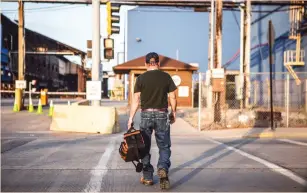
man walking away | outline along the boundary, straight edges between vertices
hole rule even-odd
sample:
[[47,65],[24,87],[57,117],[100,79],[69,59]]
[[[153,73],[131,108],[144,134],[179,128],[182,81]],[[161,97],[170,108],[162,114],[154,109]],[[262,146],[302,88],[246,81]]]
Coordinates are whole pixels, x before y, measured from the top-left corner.
[[[133,98],[131,106],[130,117],[128,123],[128,129],[130,128],[137,110],[140,102],[141,102],[141,117],[140,130],[143,136],[146,147],[147,155],[142,159],[143,167],[143,176],[140,181],[145,185],[153,185],[153,175],[154,169],[150,162],[151,155],[150,153],[152,132],[155,130],[155,136],[157,145],[159,149],[159,158],[157,166],[158,174],[160,181],[160,189],[168,189],[170,186],[168,175],[169,169],[171,165],[170,159],[171,153],[170,124],[174,124],[176,117],[176,108],[177,104],[175,92],[177,88],[169,74],[160,70],[160,63],[158,54],[151,52],[146,55],[145,67],[147,67],[147,71],[138,77],[135,84]],[[168,98],[169,96],[172,111],[168,115]]]

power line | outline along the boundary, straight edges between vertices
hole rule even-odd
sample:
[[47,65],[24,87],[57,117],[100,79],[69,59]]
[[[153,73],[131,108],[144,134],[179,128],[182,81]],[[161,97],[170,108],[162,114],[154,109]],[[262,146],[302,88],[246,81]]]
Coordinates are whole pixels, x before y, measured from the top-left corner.
[[[39,10],[44,9],[55,8],[67,6],[71,6],[69,5],[57,5],[59,6],[54,6],[44,7],[32,8],[24,9],[25,11],[28,10]],[[18,9],[12,9],[8,10],[1,10],[7,12],[11,11],[16,12],[14,11],[18,11]]]
[[[24,10],[28,13],[39,12],[45,11],[43,12],[49,11],[53,11],[62,10],[74,8],[80,7],[84,7],[84,5],[73,5],[75,6],[69,5],[64,5],[60,6],[47,7],[41,8],[34,8],[26,9]],[[6,13],[15,13],[19,11],[17,10],[4,10],[1,12]],[[68,7],[69,6],[71,7]]]
[[[159,8],[158,10],[152,9],[147,9],[137,10],[135,11],[144,12],[194,12],[194,10],[193,9],[179,8],[179,9],[181,10],[176,10],[177,8]],[[77,6],[67,5],[60,5],[58,6],[51,6],[47,7],[31,8],[25,9],[25,11],[38,11],[43,10],[45,11],[50,10],[55,11],[65,9],[74,8]],[[286,8],[288,9],[272,10],[253,10],[250,12],[259,13],[264,13],[279,12],[283,12],[287,11],[301,9],[299,8]],[[240,10],[235,8],[228,8],[224,7],[223,10],[226,11],[233,11],[240,12]],[[14,12],[18,12],[18,9],[15,10],[11,9],[9,10],[3,10],[1,11],[5,13]],[[85,5],[80,5],[76,7],[81,7]],[[71,6],[73,7],[68,7]]]

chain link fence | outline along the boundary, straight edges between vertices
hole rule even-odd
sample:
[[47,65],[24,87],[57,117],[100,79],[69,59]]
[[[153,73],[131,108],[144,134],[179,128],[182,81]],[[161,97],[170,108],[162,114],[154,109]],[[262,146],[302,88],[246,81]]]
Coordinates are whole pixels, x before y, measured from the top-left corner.
[[[188,122],[202,130],[233,128],[269,127],[271,122],[271,104],[270,73],[255,73],[240,75],[236,70],[235,72],[226,72],[225,78],[217,82],[209,79],[206,73],[200,73],[194,77],[193,81],[194,91],[194,106],[199,112],[191,112],[188,118]],[[283,73],[273,73],[272,78],[273,117],[274,127],[307,127],[307,72],[298,72],[296,80],[290,73],[285,72]]]

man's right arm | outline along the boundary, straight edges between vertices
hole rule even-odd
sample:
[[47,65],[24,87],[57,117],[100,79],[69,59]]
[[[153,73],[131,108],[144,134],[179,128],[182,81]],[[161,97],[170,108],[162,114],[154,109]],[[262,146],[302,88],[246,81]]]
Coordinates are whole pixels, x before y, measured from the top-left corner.
[[171,92],[170,91],[169,96],[170,100],[171,108],[173,112],[176,112],[177,104],[176,96],[175,91]]
[[177,104],[176,93],[177,87],[174,82],[170,75],[169,76],[169,81],[168,94],[169,98],[172,111],[171,116],[173,116],[169,118],[171,118],[171,124],[175,122],[176,118],[176,112]]
[[173,120],[171,120],[171,124],[175,122],[176,118],[176,114],[177,102],[175,91],[171,92],[170,91],[169,96],[170,102],[172,111],[171,116],[172,114]]

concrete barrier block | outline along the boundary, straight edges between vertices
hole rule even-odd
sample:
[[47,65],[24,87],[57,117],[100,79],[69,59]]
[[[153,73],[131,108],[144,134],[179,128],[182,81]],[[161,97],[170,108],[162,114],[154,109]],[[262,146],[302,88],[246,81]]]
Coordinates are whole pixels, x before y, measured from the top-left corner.
[[55,131],[81,132],[87,133],[91,133],[110,134],[119,132],[119,128],[118,117],[117,112],[115,107],[101,107],[78,105],[70,105],[72,106],[64,105],[55,105],[52,120],[50,127],[50,130]]

